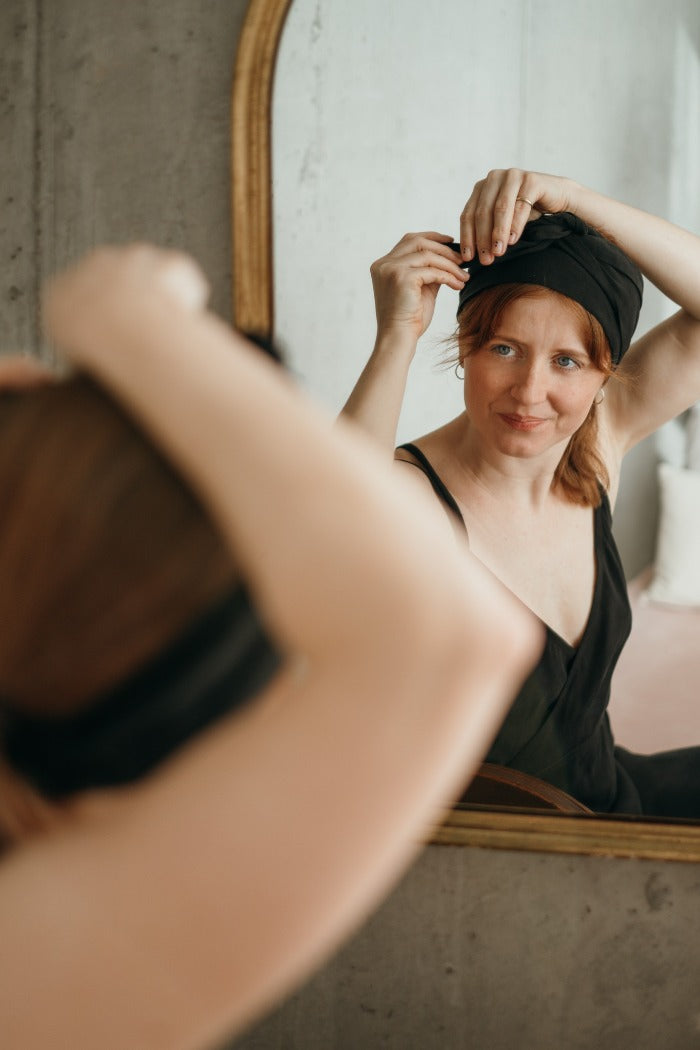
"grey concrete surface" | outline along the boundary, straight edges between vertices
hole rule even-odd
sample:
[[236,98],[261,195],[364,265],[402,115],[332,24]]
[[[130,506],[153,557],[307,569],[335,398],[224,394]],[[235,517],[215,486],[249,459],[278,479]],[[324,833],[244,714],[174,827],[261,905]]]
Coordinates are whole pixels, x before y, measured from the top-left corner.
[[230,234],[230,92],[235,51],[247,0],[201,3],[192,0],[143,0],[137,4],[118,4],[105,0],[3,0],[0,23],[3,60],[0,64],[0,201],[0,254],[4,272],[0,289],[0,350],[41,348],[36,299],[42,279],[96,244],[140,239],[190,251],[212,280],[212,303],[216,311],[230,318],[231,245]]
[[37,191],[36,135],[38,119],[36,80],[37,23],[33,6],[22,0],[5,0],[0,7],[0,42],[2,49],[0,72],[0,261],[2,268],[0,283],[0,350],[35,349],[37,344],[36,317],[37,280],[35,231],[36,227],[35,214]]
[[429,846],[389,899],[337,956],[278,1010],[229,1047],[234,1050],[619,1050],[691,1050],[700,1046],[700,871],[696,865]]

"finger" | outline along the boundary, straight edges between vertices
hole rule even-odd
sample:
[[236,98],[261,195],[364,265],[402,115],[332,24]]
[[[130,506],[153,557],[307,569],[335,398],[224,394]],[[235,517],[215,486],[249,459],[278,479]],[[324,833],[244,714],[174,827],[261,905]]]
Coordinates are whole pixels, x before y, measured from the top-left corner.
[[423,234],[417,234],[399,248],[389,253],[389,258],[406,258],[419,252],[425,253],[430,252],[440,255],[458,265],[462,262],[459,246],[448,235],[441,235],[441,241],[434,240]]
[[464,282],[468,277],[466,271],[455,261],[456,253],[452,252],[447,256],[434,251],[425,250],[406,257],[402,260],[403,264],[410,268],[421,268],[429,266],[435,269],[442,269],[448,272],[458,280]]
[[205,306],[209,295],[209,284],[202,270],[191,256],[182,251],[163,249],[146,242],[135,242],[120,248],[108,248],[106,258],[111,259],[116,266],[125,265],[127,281],[131,276],[141,281],[144,288],[153,287],[162,290],[185,309],[195,311]]
[[462,269],[457,261],[458,254],[450,249],[445,256],[439,252],[425,249],[415,251],[398,259],[394,256],[387,257],[371,268],[373,275],[382,281],[389,280],[398,285],[404,281],[415,277],[415,271],[430,267],[436,270],[444,270],[463,285],[468,277],[467,273]]
[[516,190],[509,240],[509,244],[515,244],[520,237],[527,223],[539,217],[541,213],[535,207],[540,195],[540,190],[532,173],[521,173],[522,177]]
[[451,287],[461,291],[470,276],[464,271],[457,268],[453,269],[445,266],[443,260],[437,258],[432,263],[424,257],[420,257],[413,260],[407,265],[403,261],[401,266],[393,266],[384,268],[379,275],[383,284],[397,288],[404,286],[414,288],[435,283],[449,283]]
[[415,248],[426,245],[433,249],[438,245],[447,245],[451,244],[453,240],[452,236],[434,231],[424,231],[422,232],[406,233],[388,254],[393,255],[400,256],[416,250]]
[[434,267],[428,266],[414,270],[414,276],[418,278],[422,284],[426,286],[435,285],[446,285],[460,292],[470,277],[461,270],[458,277],[440,267]]
[[505,173],[498,193],[494,202],[493,211],[492,250],[494,256],[500,256],[505,252],[509,244],[514,243],[512,238],[514,213],[522,203],[522,198],[519,198],[524,174],[520,169],[508,169]]
[[463,259],[459,243],[450,240],[449,243],[426,242],[420,246],[420,250],[425,251],[429,251],[444,258],[459,268],[467,265]]
[[[414,271],[429,266],[435,269],[443,269],[463,284],[468,276],[460,266],[458,253],[447,246],[438,245],[434,242],[424,242],[426,246],[404,255],[390,254],[372,265],[370,269],[373,278],[383,281],[390,281],[398,285],[410,275],[415,276]],[[426,247],[432,243],[432,247]]]
[[193,313],[203,309],[206,305],[209,295],[209,285],[201,270],[189,257],[175,253],[170,258],[164,261],[158,276],[160,287],[181,306]]
[[507,176],[507,172],[500,170],[492,170],[484,181],[474,215],[475,223],[476,249],[479,260],[482,264],[487,265],[494,261],[494,219],[496,203],[499,197],[503,192],[503,186]]
[[476,241],[474,217],[484,180],[480,180],[475,186],[460,216],[460,246],[463,259],[468,262],[474,258]]
[[0,358],[0,390],[12,389],[17,390],[33,388],[57,381],[58,377],[53,370],[35,358],[12,354]]

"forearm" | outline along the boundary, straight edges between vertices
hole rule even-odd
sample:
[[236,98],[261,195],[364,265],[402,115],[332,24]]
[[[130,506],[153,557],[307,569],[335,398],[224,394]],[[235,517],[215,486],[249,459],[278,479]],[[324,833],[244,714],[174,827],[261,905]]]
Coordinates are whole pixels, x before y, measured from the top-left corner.
[[670,299],[695,318],[700,318],[700,237],[661,218],[570,182],[569,209],[615,243],[639,266],[645,276]]
[[378,335],[373,351],[340,415],[351,420],[377,441],[378,446],[393,456],[398,425],[409,371],[416,347],[416,338],[410,333]]

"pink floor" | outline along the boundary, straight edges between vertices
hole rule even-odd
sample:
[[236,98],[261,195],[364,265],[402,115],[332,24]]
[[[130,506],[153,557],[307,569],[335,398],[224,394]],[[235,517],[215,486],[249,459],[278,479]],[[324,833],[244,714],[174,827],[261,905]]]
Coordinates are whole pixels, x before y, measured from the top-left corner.
[[641,593],[649,578],[648,571],[631,582],[629,586],[633,612],[632,633],[622,653],[613,679],[609,713],[616,742],[634,751],[644,753],[700,744],[700,609],[664,606],[646,601]]

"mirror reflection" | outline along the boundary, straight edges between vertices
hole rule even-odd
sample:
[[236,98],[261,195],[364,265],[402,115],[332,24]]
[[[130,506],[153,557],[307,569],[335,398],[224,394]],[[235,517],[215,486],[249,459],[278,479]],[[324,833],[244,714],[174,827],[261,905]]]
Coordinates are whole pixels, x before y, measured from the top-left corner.
[[[700,231],[700,205],[692,188],[700,160],[700,15],[689,2],[661,11],[651,3],[443,3],[437,14],[406,3],[374,8],[295,0],[285,28],[277,69],[273,121],[276,328],[302,381],[334,410],[341,409],[371,354],[378,331],[368,265],[383,258],[383,274],[374,273],[381,335],[388,340],[349,403],[349,411],[383,440],[413,446],[399,455],[433,499],[441,484],[457,506],[445,514],[446,542],[451,542],[450,515],[477,555],[548,625],[548,658],[518,698],[488,757],[491,762],[550,784],[595,811],[697,817],[697,751],[655,760],[634,758],[700,741],[695,705],[700,562],[693,524],[700,493],[693,359],[699,306],[685,276],[699,266],[698,242],[648,218],[647,212],[694,232]],[[591,227],[603,228],[644,273],[644,301],[629,357],[626,334],[611,333],[598,303],[568,287],[552,287],[485,312],[493,328],[484,344],[468,303],[455,340],[461,260],[446,244],[460,240],[460,214],[467,200],[486,211],[493,234],[495,195],[505,195],[509,226],[523,245],[543,212],[570,210]],[[445,280],[427,328],[408,349],[385,318],[399,314],[397,290],[427,252]],[[589,422],[602,492],[563,491],[557,470],[582,421]],[[572,301],[601,323],[611,356],[597,357]],[[517,168],[523,175],[496,176],[470,196],[489,170]],[[588,270],[595,283],[616,263],[607,258]],[[608,298],[617,317],[627,295],[617,288]],[[415,230],[444,233],[440,238],[400,240]],[[457,380],[445,360],[462,362]],[[519,274],[498,286],[529,283]],[[629,448],[620,473],[617,452]],[[567,418],[573,388],[577,411]],[[629,600],[635,614],[628,639]],[[472,222],[472,248],[481,248]],[[485,304],[483,288],[471,303]],[[482,271],[497,272],[487,257]]]

